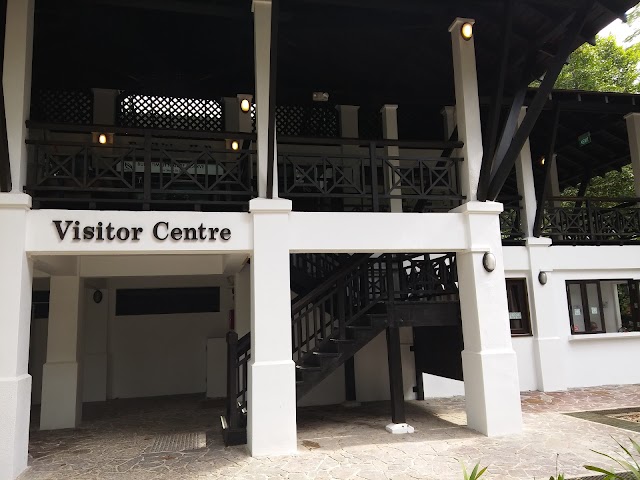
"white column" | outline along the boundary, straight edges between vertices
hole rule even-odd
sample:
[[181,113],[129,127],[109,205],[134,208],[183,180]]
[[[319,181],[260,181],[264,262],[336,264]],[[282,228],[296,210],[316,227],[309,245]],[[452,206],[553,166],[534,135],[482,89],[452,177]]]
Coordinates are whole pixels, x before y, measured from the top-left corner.
[[84,294],[83,281],[79,276],[53,276],[50,281],[49,321],[48,326],[47,361],[43,368],[43,379],[40,430],[47,430],[77,427],[80,423],[82,407],[81,368],[81,330],[83,299]]
[[250,331],[251,327],[251,264],[246,264],[239,272],[235,274],[234,283],[234,302],[235,330],[240,338]]
[[252,301],[251,306],[251,355],[248,378],[248,447],[253,456],[294,454],[297,448],[296,425],[296,410],[295,365],[292,359],[291,326],[291,305],[288,236],[288,217],[292,207],[289,200],[252,199],[250,203],[250,211],[253,218],[253,234],[254,248],[251,264]]
[[337,105],[336,108],[338,111],[340,116],[341,136],[343,138],[359,138],[359,123],[358,116],[359,106],[347,105]]
[[[387,140],[398,140],[397,111],[398,105],[384,105],[380,111],[382,118],[383,138]],[[389,190],[392,195],[401,195],[401,189],[393,189],[394,184],[397,183],[397,176],[389,166],[388,173],[388,186]],[[394,157],[399,157],[399,148],[396,146],[386,147],[386,153],[390,160],[391,165],[396,166],[400,165],[400,160],[393,160]],[[393,213],[402,213],[402,198],[397,198],[390,201],[390,211]]]
[[[258,194],[259,198],[265,198],[267,193],[268,139],[270,72],[271,20],[272,0],[253,0],[252,9],[254,16],[254,39],[255,61],[256,107],[257,154],[258,160],[257,174],[258,184]],[[277,177],[277,144],[274,149],[274,176],[273,193],[275,198],[278,192]]]
[[449,28],[452,40],[453,60],[456,102],[456,123],[458,127],[458,139],[465,143],[461,150],[461,155],[464,159],[460,166],[461,170],[461,185],[463,194],[466,195],[467,201],[475,201],[477,197],[477,191],[483,154],[482,138],[474,41],[473,35],[469,40],[465,40],[460,33],[461,26],[465,23],[474,23],[473,19],[457,18]]
[[118,90],[110,89],[94,88],[92,89],[94,102],[93,105],[93,121],[95,125],[115,125],[116,121],[116,103],[118,94]]
[[456,114],[454,106],[446,106],[440,111],[443,117],[444,131],[444,140],[448,140],[455,129],[456,125],[456,120],[455,116]]
[[3,72],[3,82],[7,127],[8,142],[12,184],[12,192],[21,193],[27,178],[27,150],[25,142],[27,131],[25,123],[29,116],[31,96],[31,86],[34,0],[7,0],[5,46]]
[[31,399],[31,377],[28,373],[29,344],[31,309],[32,275],[32,266],[25,252],[27,215],[31,205],[31,198],[24,194],[8,194],[0,194],[0,402],[0,478],[11,480],[17,477],[27,466],[30,411]]
[[[522,422],[517,361],[511,342],[499,220],[502,205],[494,202],[469,202],[453,210],[466,216],[471,247],[469,251],[457,254],[457,263],[464,344],[462,355],[468,426],[488,436],[494,436],[521,432]],[[488,273],[483,266],[483,257],[486,251],[494,255],[496,266],[494,271]]]
[[[528,287],[530,309],[534,339],[534,354],[536,366],[538,389],[542,391],[559,391],[567,389],[566,369],[565,365],[566,353],[565,348],[566,338],[570,333],[568,317],[565,310],[557,307],[563,303],[562,296],[566,295],[564,282],[554,277],[552,267],[549,260],[549,248],[552,243],[551,239],[530,237],[526,242],[530,264],[530,275],[528,279]],[[538,277],[541,270],[547,274],[547,284],[543,285],[539,283]]]
[[251,106],[253,102],[253,95],[249,94],[237,94],[238,122],[238,132],[251,133],[253,129],[253,124],[251,116],[251,108],[247,112],[241,111],[241,105],[243,100],[247,100]]
[[629,113],[625,118],[627,126],[632,167],[634,179],[634,188],[636,197],[640,197],[640,113]]
[[[518,193],[522,197],[521,204],[521,227],[525,237],[532,237],[535,220],[537,205],[532,162],[529,138],[527,139],[518,157],[515,165],[516,171]],[[519,123],[522,122],[526,114],[526,107],[522,107],[519,116]]]

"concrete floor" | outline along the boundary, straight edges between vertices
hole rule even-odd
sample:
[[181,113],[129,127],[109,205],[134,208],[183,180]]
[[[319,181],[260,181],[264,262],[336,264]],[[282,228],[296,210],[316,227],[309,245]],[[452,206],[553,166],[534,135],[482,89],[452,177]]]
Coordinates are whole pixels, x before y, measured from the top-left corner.
[[[547,479],[556,472],[556,461],[560,471],[571,477],[586,475],[583,465],[589,463],[606,466],[608,462],[590,449],[611,453],[617,451],[612,437],[623,441],[640,436],[634,431],[562,414],[568,412],[607,410],[640,406],[640,386],[619,386],[572,390],[561,393],[527,393],[522,396],[525,427],[522,434],[501,438],[488,438],[465,428],[464,398],[407,403],[407,418],[417,431],[410,435],[391,435],[385,432],[389,406],[386,402],[372,403],[353,408],[335,406],[300,408],[298,412],[299,455],[286,457],[250,458],[243,446],[225,448],[221,440],[218,417],[222,409],[222,402],[203,401],[200,396],[114,401],[104,405],[85,405],[83,425],[75,430],[39,432],[34,424],[30,442],[30,467],[19,480],[99,479],[104,480],[177,480],[215,478],[253,479],[431,479],[435,480],[462,479],[460,461],[470,466],[478,462],[489,467],[485,479]],[[153,453],[160,435],[198,432],[205,447],[187,451]]]

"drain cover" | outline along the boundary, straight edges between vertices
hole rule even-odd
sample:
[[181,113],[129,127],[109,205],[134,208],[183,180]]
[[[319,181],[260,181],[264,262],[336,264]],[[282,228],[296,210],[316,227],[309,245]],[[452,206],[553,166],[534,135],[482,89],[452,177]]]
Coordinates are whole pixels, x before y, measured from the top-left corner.
[[154,442],[149,452],[152,453],[177,452],[199,449],[206,447],[206,434],[203,432],[195,432],[193,433],[186,433],[166,435],[162,435],[155,437]]

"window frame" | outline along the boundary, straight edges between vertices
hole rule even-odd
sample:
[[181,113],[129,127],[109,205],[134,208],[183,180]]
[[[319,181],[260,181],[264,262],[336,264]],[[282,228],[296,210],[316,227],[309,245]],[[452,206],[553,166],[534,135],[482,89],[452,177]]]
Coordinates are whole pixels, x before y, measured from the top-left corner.
[[[568,306],[568,312],[570,324],[571,335],[590,335],[607,333],[606,330],[602,298],[601,279],[591,279],[587,280],[566,280],[565,283]],[[570,285],[579,285],[580,289],[581,303],[583,310],[584,317],[585,331],[581,332],[575,331],[574,322],[572,312],[573,305],[571,300]],[[588,284],[595,284],[597,289],[599,317],[600,330],[591,330],[592,314],[589,307],[587,287]]]
[[527,278],[505,278],[509,314],[511,312],[511,306],[512,302],[511,295],[511,286],[516,286],[518,289],[518,293],[522,306],[522,328],[518,329],[512,328],[510,317],[509,320],[509,325],[512,338],[513,337],[533,336],[532,329],[528,293]]

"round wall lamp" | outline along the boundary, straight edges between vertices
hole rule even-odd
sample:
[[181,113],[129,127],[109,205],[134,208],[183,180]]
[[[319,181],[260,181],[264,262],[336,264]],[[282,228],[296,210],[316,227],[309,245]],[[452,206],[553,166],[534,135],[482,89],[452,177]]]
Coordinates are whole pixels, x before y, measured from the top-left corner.
[[102,302],[103,296],[102,292],[99,290],[95,290],[93,293],[93,299],[96,304],[98,304]]
[[240,105],[240,107],[241,111],[246,113],[250,111],[251,105],[248,99],[242,99]]
[[548,277],[546,272],[542,271],[540,271],[538,275],[538,280],[541,285],[546,285],[548,281]]
[[495,255],[489,252],[487,252],[483,255],[483,259],[482,261],[484,269],[488,272],[492,272],[495,270],[496,266],[496,260]]
[[231,143],[231,149],[235,151],[239,150],[239,142],[237,140],[233,140]]
[[100,133],[98,137],[98,142],[103,145],[105,145],[106,144],[108,139],[107,140],[107,135],[103,133]]
[[473,26],[470,22],[466,22],[462,24],[460,32],[463,39],[468,41],[472,38],[473,34]]

